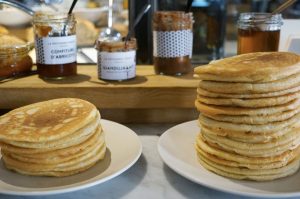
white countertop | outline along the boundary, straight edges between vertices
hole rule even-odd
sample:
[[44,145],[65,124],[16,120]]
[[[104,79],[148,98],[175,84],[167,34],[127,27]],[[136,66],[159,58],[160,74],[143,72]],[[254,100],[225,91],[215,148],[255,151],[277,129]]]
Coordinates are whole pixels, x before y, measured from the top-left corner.
[[233,199],[242,198],[246,199],[246,197],[237,196],[210,189],[194,183],[182,177],[169,168],[164,164],[159,156],[157,149],[157,144],[160,134],[173,125],[172,124],[158,125],[143,125],[133,124],[128,126],[141,136],[139,136],[143,145],[143,154],[134,166],[119,176],[111,180],[93,187],[78,191],[62,194],[38,197],[38,196],[31,197],[29,196],[25,197],[18,196],[0,195],[0,199],[36,199],[40,198],[45,199],[94,199],[98,198],[107,199],[116,199],[120,198],[131,199],[148,198],[163,199],[168,198],[172,199],[189,198],[197,198],[206,199],[210,198],[219,199]]

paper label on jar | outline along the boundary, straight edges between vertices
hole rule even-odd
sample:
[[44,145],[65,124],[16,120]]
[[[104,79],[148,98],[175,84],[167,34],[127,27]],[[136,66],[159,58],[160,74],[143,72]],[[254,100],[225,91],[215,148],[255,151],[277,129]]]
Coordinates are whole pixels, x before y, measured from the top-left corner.
[[51,37],[47,37],[37,38],[36,41],[36,51],[37,63],[44,64],[64,64],[69,63],[76,62],[77,51],[76,40],[76,35],[70,35],[72,36]]
[[192,30],[188,29],[190,30],[169,31],[153,31],[153,55],[156,57],[172,58],[176,57],[180,57],[188,55],[189,55],[190,58],[192,55],[193,38],[193,34]]
[[134,49],[133,51],[121,52],[98,52],[98,76],[100,79],[111,80],[124,80],[134,78],[136,74],[136,52]]

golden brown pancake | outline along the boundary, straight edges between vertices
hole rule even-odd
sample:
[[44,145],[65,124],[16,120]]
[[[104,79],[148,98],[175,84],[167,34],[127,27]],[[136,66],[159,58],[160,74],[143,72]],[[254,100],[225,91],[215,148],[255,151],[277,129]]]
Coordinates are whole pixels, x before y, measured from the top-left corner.
[[268,82],[277,80],[285,78],[289,76],[300,72],[299,61],[300,63],[300,57],[296,54],[288,52],[257,52],[255,53],[250,53],[227,58],[215,61],[213,61],[207,65],[195,68],[194,72],[198,75],[200,79],[204,80],[208,80],[222,82]]

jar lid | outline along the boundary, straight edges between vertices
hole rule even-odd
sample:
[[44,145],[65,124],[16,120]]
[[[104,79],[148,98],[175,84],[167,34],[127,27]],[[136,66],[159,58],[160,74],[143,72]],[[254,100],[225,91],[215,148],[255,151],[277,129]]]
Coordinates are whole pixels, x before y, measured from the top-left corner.
[[130,40],[126,41],[125,42],[124,38],[121,40],[116,41],[112,40],[106,40],[102,41],[98,40],[95,42],[95,48],[100,51],[114,52],[127,51],[131,50],[135,50],[137,49],[137,45],[136,40],[135,38],[130,38]]

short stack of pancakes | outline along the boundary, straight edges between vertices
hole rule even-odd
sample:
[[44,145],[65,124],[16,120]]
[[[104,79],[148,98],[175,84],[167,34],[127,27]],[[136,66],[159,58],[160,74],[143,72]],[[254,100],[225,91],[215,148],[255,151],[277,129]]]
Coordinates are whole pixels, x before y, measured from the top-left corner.
[[2,158],[6,167],[22,174],[44,176],[66,176],[75,174],[83,171],[91,167],[98,161],[104,158],[106,149],[105,141],[100,122],[100,114],[96,107],[92,104],[84,100],[72,98],[61,98],[37,103],[22,107],[14,110],[0,117],[0,142]]
[[195,68],[195,74],[201,79],[197,92],[197,98],[195,105],[200,112],[199,121],[201,128],[201,133],[197,136],[196,147],[198,158],[203,167],[220,175],[236,179],[244,179],[260,181],[271,180],[291,175],[299,169],[300,149],[300,59],[298,55],[286,52],[261,52],[241,55],[214,61],[207,65]]

